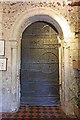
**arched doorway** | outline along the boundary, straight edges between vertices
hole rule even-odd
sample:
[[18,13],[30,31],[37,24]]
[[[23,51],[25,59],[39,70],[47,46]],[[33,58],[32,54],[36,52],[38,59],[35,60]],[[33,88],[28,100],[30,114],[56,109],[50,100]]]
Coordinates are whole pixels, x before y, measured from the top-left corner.
[[21,105],[25,105],[29,104],[31,106],[56,106],[60,105],[60,101],[59,78],[59,45],[57,36],[59,34],[55,27],[49,23],[39,21],[37,22],[36,22],[27,27],[23,33],[21,43]]
[[[22,35],[25,29],[30,25],[35,22],[40,21],[44,21],[51,24],[55,27],[59,34],[58,38],[59,42],[60,44],[61,42],[61,47],[59,49],[59,83],[63,83],[61,85],[60,96],[60,100],[62,107],[64,107],[63,109],[69,113],[70,110],[69,109],[68,111],[69,107],[68,103],[66,108],[66,102],[65,100],[67,91],[67,87],[65,87],[67,83],[67,76],[69,80],[70,78],[70,76],[68,76],[68,73],[70,71],[69,66],[67,69],[67,65],[68,67],[69,65],[68,61],[66,66],[66,59],[69,59],[69,55],[67,55],[66,48],[64,46],[64,41],[69,48],[69,41],[71,38],[71,32],[68,24],[66,20],[55,11],[53,9],[49,8],[40,7],[38,8],[32,8],[26,11],[19,16],[15,22],[15,23],[12,27],[11,33],[10,36],[10,40],[11,54],[10,58],[11,62],[11,80],[14,85],[12,87],[12,93],[15,93],[13,97],[14,99],[12,101],[12,106],[14,110],[17,108],[19,108],[20,104],[21,92],[20,81],[21,57],[21,43]],[[14,102],[15,104],[13,107]],[[65,55],[64,53],[65,50]],[[15,103],[14,101],[15,98]],[[66,72],[67,74],[65,74]]]

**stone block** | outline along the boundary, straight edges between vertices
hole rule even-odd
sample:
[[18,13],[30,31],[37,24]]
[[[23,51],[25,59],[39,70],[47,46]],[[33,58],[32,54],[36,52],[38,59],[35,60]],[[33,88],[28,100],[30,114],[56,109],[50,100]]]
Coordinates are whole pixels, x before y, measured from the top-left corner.
[[80,69],[80,60],[74,60],[73,63],[73,68]]

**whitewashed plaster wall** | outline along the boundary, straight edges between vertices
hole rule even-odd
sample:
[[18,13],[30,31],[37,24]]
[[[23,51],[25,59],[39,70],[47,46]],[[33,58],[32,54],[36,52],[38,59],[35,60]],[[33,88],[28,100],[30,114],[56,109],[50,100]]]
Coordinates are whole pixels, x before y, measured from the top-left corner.
[[[55,2],[49,2],[49,0],[42,2],[27,2],[29,1],[24,2],[22,1],[14,2],[9,1],[9,2],[6,0],[5,2],[1,2],[0,5],[2,7],[0,11],[1,14],[0,15],[2,15],[2,20],[0,21],[2,28],[1,32],[0,33],[1,34],[0,39],[4,39],[5,41],[5,56],[3,56],[7,58],[7,71],[0,71],[0,80],[2,80],[2,94],[3,92],[2,99],[2,103],[0,101],[0,106],[2,105],[2,108],[0,108],[0,111],[8,111],[10,112],[18,110],[20,101],[20,88],[19,74],[15,69],[15,67],[19,67],[20,70],[20,65],[18,65],[16,57],[18,54],[16,48],[18,48],[18,46],[17,42],[15,38],[11,36],[12,32],[16,31],[17,33],[17,31],[14,26],[19,17],[30,9],[30,10],[34,8],[40,8],[40,9],[44,7],[48,9],[53,9],[56,13],[64,18],[67,22],[70,28],[71,34],[71,36],[70,41],[67,42],[63,41],[62,46],[63,44],[62,50],[63,48],[62,64],[63,62],[62,75],[63,81],[62,81],[64,85],[63,92],[64,95],[65,93],[64,99],[62,99],[63,103],[63,108],[66,114],[73,114],[72,109],[72,104],[68,102],[70,97],[69,91],[67,87],[68,86],[72,83],[72,81],[74,78],[75,77],[73,65],[73,60],[78,60],[80,57],[79,52],[80,54],[80,49],[78,45],[79,41],[78,37],[76,37],[76,33],[78,32],[78,24],[79,22],[78,13],[79,15],[78,10],[79,6],[69,4],[69,5],[62,1],[58,0],[58,2],[53,0]],[[20,39],[21,36],[18,36],[17,39]],[[12,72],[13,70],[15,75],[12,75]],[[46,11],[46,12],[50,13],[47,11]],[[23,17],[20,18],[23,19]],[[67,55],[67,60],[66,58]],[[14,27],[14,31],[13,30]],[[17,76],[18,74],[18,78]],[[66,88],[66,92],[65,90]],[[44,15],[44,12],[43,13]],[[27,17],[27,14],[26,15]],[[64,27],[64,24],[63,25]],[[10,42],[11,41],[13,42]],[[13,58],[15,59],[12,59]],[[67,102],[64,102],[65,101]]]

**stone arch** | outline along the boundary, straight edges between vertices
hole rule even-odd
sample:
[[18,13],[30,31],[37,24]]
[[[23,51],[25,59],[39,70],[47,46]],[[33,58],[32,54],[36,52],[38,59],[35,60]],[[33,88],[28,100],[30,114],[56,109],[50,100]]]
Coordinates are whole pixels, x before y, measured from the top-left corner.
[[40,7],[38,8],[33,8],[28,10],[21,14],[15,22],[13,26],[12,25],[12,30],[11,34],[10,39],[15,39],[16,41],[19,36],[21,37],[22,34],[26,27],[27,27],[31,24],[37,21],[43,21],[48,22],[53,25],[54,25],[54,26],[58,31],[60,38],[62,39],[64,38],[65,40],[70,38],[71,34],[69,26],[66,20],[67,19],[65,19],[54,10],[50,8]]
[[[59,35],[58,37],[59,41],[63,40],[64,41],[67,43],[71,38],[71,32],[69,26],[67,22],[62,16],[58,15],[58,13],[52,9],[50,8],[38,7],[40,8],[33,8],[29,10],[26,11],[19,16],[12,27],[10,38],[11,52],[12,55],[10,56],[14,58],[11,59],[12,66],[11,64],[11,78],[13,82],[11,83],[15,83],[16,88],[12,84],[12,90],[13,90],[12,93],[15,93],[14,96],[15,102],[15,104],[13,101],[14,106],[12,106],[12,111],[13,111],[17,108],[19,107],[20,103],[20,60],[21,62],[20,57],[20,49],[21,43],[20,45],[23,31],[31,24],[37,21],[42,21],[47,22],[53,25],[57,30]],[[61,70],[63,66],[61,62],[61,58],[59,54],[60,59],[59,63],[60,73],[60,81],[62,76]],[[61,47],[59,51],[61,55],[62,54],[61,51],[62,50]],[[14,90],[14,88],[15,88],[17,89]],[[15,99],[15,95],[16,94],[16,97]],[[68,67],[68,62],[67,65]],[[66,72],[66,67],[65,70]],[[64,72],[63,75],[64,77]],[[66,75],[65,78],[66,80]],[[64,81],[63,84],[64,86]],[[62,97],[62,95],[60,96]],[[64,98],[60,98],[62,99]]]

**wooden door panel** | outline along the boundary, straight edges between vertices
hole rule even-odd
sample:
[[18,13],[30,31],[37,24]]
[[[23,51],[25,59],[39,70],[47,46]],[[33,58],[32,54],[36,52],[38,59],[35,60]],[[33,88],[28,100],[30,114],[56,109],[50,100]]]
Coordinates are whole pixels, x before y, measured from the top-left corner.
[[[57,35],[55,31],[49,26],[47,28],[43,29],[45,27],[46,23],[36,22],[38,23],[35,23],[28,28],[27,28],[23,34],[21,45],[21,103],[24,105],[28,104],[33,105],[37,105],[37,106],[41,105],[45,106],[44,105],[48,106],[59,105],[60,103],[59,96],[59,71],[58,48],[58,44]],[[41,33],[40,31],[41,29]]]

